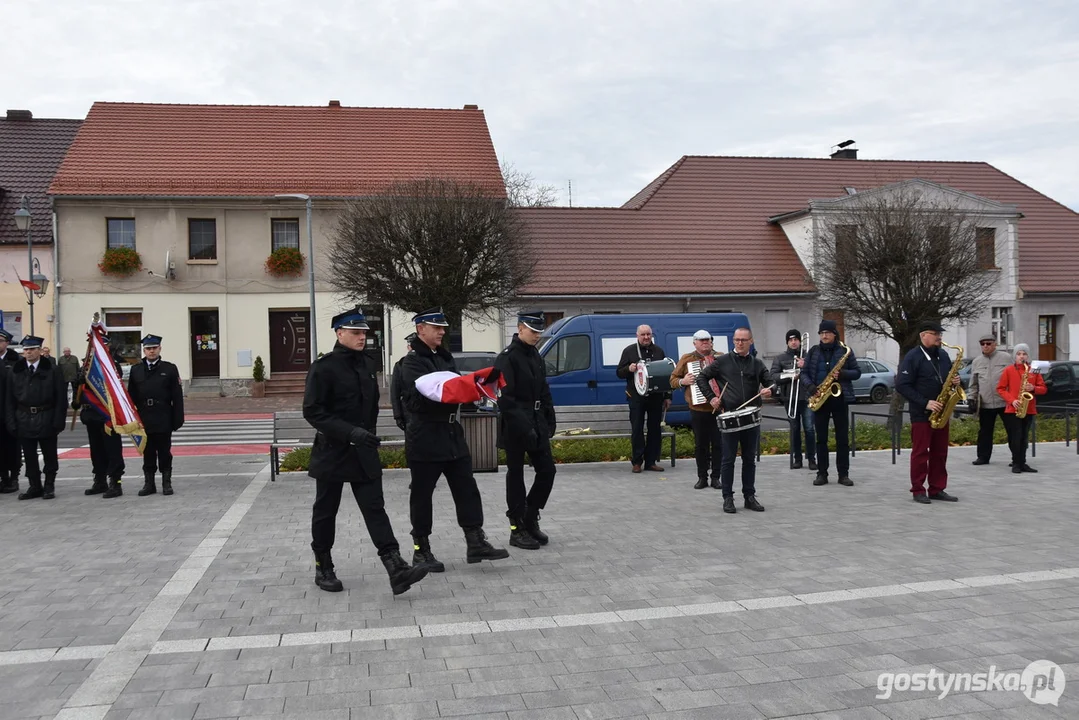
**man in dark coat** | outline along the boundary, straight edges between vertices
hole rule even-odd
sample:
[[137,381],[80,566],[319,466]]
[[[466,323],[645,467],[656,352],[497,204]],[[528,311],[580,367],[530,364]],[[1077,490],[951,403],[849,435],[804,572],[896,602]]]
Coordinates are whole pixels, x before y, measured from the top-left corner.
[[184,406],[181,379],[176,365],[161,359],[161,336],[148,334],[141,341],[144,353],[143,361],[132,366],[129,376],[129,394],[138,411],[147,435],[147,441],[143,458],[144,486],[138,493],[139,497],[156,493],[156,472],[160,468],[162,479],[162,494],[173,495],[172,483],[173,457],[171,451],[172,433],[180,429],[184,422]]
[[[66,387],[63,376],[53,360],[42,356],[43,338],[28,335],[22,341],[25,356],[12,367],[11,385],[6,404],[6,422],[18,438],[22,448],[29,486],[27,491],[18,496],[20,500],[38,498],[51,499],[55,498],[55,480],[58,470],[57,437],[64,427],[68,405]],[[39,447],[44,461],[42,469],[38,462]],[[41,477],[43,468],[45,478],[43,486]]]
[[440,403],[426,397],[417,390],[416,382],[421,376],[440,371],[458,372],[452,354],[441,345],[448,323],[441,309],[433,308],[413,316],[417,337],[412,344],[412,350],[402,359],[400,380],[407,417],[406,440],[406,456],[411,474],[410,512],[414,542],[414,564],[429,566],[432,572],[443,572],[445,567],[432,553],[429,542],[433,521],[432,497],[439,477],[445,474],[456,507],[458,524],[463,529],[467,545],[466,561],[472,563],[509,557],[508,551],[489,544],[482,528],[484,518],[481,498],[472,470],[471,456],[459,419],[460,405]]
[[315,557],[315,584],[324,591],[339,592],[344,584],[336,577],[331,552],[335,540],[336,520],[344,484],[350,484],[370,536],[387,571],[394,596],[403,593],[429,573],[427,567],[411,567],[401,556],[384,503],[381,460],[377,451],[381,440],[375,435],[379,405],[379,390],[375,372],[364,350],[369,327],[361,308],[357,308],[334,316],[331,324],[338,338],[333,351],[321,357],[312,365],[307,377],[303,405],[304,418],[317,430],[311,454],[308,474],[316,480],[316,490],[312,513],[312,547]]
[[[404,355],[394,365],[391,375],[390,391],[392,412],[395,423],[402,431],[406,431],[407,421],[407,412],[404,403],[401,380],[401,367]],[[417,337],[415,333],[410,333],[405,337],[406,353],[411,350],[412,343]]]
[[[804,351],[801,344],[802,334],[796,329],[787,330],[785,351],[774,358],[771,368],[772,377],[777,383],[777,395],[779,401],[788,411],[791,451],[791,469],[801,469],[803,457],[802,435],[803,429],[805,434],[805,456],[808,461],[808,469],[814,471],[818,469],[816,462],[816,446],[813,411],[807,406],[806,394],[800,387],[800,373],[805,364]],[[794,374],[792,379],[784,379],[780,376],[784,373]],[[796,402],[793,396],[797,392]],[[789,416],[793,410],[794,416]]]
[[[102,498],[109,499],[122,496],[122,479],[126,466],[123,456],[122,438],[117,432],[106,429],[106,420],[96,408],[88,402],[85,396],[88,391],[80,369],[79,375],[83,380],[77,387],[71,406],[77,408],[81,405],[80,419],[87,431],[93,475],[92,487],[84,491],[85,495],[102,494]],[[117,378],[122,378],[121,364],[114,354],[110,354]],[[110,339],[103,336],[102,341],[107,345]]]
[[855,353],[839,343],[837,324],[833,320],[825,319],[820,323],[818,331],[820,342],[808,351],[800,381],[807,401],[835,368],[838,363],[843,362],[838,374],[840,396],[830,395],[823,405],[813,413],[816,437],[817,474],[813,482],[815,486],[827,485],[830,460],[828,445],[828,431],[829,419],[833,422],[836,441],[836,467],[839,485],[852,486],[853,482],[849,476],[850,455],[849,446],[849,404],[856,401],[852,382],[862,377]]
[[635,390],[634,379],[638,364],[660,360],[666,357],[663,349],[654,342],[653,332],[650,326],[642,325],[637,328],[637,341],[624,349],[616,370],[617,377],[626,380],[626,393],[629,405],[631,428],[631,456],[632,472],[639,473],[643,469],[651,471],[663,471],[663,467],[658,464],[662,441],[661,426],[663,413],[671,404],[671,392],[653,393],[643,397]]
[[[541,311],[527,311],[518,315],[518,331],[513,337],[509,346],[498,355],[494,365],[506,383],[497,402],[500,413],[500,436],[506,452],[506,494],[511,533],[509,544],[525,549],[536,549],[548,543],[549,538],[539,527],[540,510],[544,508],[552,490],[556,470],[549,442],[555,431],[556,419],[551,392],[546,378],[545,364],[535,348],[546,325]],[[535,479],[526,496],[524,474],[524,460],[526,452],[535,471]]]
[[[0,422],[0,493],[10,493],[17,492],[19,488],[19,477],[22,466],[22,452],[20,443],[11,429],[7,427],[6,423]],[[21,358],[20,354],[8,347],[13,336],[5,330],[0,329],[0,364],[10,370]]]

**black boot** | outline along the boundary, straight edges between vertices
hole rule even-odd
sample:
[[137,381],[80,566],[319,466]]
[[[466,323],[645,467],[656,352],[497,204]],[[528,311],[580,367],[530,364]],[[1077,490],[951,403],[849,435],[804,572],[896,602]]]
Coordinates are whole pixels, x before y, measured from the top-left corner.
[[322,553],[315,552],[315,583],[320,589],[330,592],[339,592],[343,590],[343,584],[336,576],[330,552]]
[[18,500],[34,499],[43,497],[43,491],[40,478],[28,478],[28,490],[25,492],[18,495]]
[[106,476],[102,475],[95,475],[93,481],[92,487],[84,491],[84,495],[95,495],[105,493],[108,487]]
[[722,489],[722,484],[720,478],[712,478],[711,483],[711,488],[716,490]]
[[4,477],[0,482],[0,493],[4,494],[17,492],[19,488],[19,481],[17,472],[10,477]]
[[441,573],[445,571],[445,565],[434,556],[431,550],[428,537],[416,537],[414,540],[414,545],[413,566],[425,565],[430,572]]
[[55,476],[46,476],[44,483],[42,498],[45,499],[55,499]]
[[547,545],[549,541],[549,536],[540,529],[539,523],[540,515],[538,510],[533,511],[530,508],[526,513],[524,521],[525,528],[532,537],[541,545]]
[[412,566],[405,562],[398,551],[394,550],[380,557],[388,573],[393,594],[398,595],[407,591],[411,586],[424,578],[431,569],[426,565]]
[[[540,543],[525,529],[524,520],[510,519],[510,545],[524,549],[539,549]],[[468,550],[471,551],[471,545]]]
[[173,494],[173,491],[171,481],[171,470],[169,471],[162,471],[162,494],[168,496]]
[[483,560],[492,560],[509,558],[508,550],[493,547],[487,540],[482,527],[464,528],[467,547],[466,561],[470,564],[478,563]]
[[693,485],[694,489],[706,489],[708,486],[708,482],[709,482],[707,477],[700,477],[694,486]]
[[121,497],[123,494],[121,480],[121,476],[113,477],[108,478],[108,488],[102,496],[105,499],[111,499],[117,497]]
[[157,493],[155,478],[155,473],[146,471],[144,474],[145,476],[144,487],[138,491],[137,495],[141,497]]

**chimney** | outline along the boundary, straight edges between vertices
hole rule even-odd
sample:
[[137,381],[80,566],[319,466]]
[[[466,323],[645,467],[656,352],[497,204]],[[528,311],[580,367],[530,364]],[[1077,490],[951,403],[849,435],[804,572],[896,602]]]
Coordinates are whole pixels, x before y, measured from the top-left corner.
[[328,104],[328,107],[335,108],[340,108],[342,103],[338,100],[330,100]]
[[857,160],[857,148],[852,147],[855,142],[852,138],[836,145],[837,150],[829,156],[833,159],[848,159]]
[[477,104],[465,104],[463,108],[465,110],[478,110],[479,108]]
[[26,121],[31,120],[33,116],[31,110],[8,109],[5,117],[9,120],[20,121]]

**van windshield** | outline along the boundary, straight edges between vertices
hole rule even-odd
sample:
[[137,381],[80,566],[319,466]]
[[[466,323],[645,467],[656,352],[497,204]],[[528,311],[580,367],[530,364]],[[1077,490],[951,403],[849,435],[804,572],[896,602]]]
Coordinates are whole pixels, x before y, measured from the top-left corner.
[[546,335],[542,335],[537,345],[537,351],[542,355],[545,348],[550,344],[554,337]]

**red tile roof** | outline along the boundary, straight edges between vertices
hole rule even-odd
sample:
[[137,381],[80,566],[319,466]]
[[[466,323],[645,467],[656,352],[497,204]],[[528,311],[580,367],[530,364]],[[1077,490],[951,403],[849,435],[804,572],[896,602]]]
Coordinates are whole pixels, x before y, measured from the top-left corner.
[[504,193],[504,185],[484,114],[475,105],[459,109],[360,108],[330,105],[325,107],[139,104],[95,102],[49,191],[57,195],[245,196],[256,197],[284,193],[304,193],[315,196],[347,197],[374,193],[393,183],[432,176],[474,182]]
[[[979,162],[922,162],[876,160],[685,156],[620,208],[571,209],[547,208],[521,210],[531,227],[541,260],[534,279],[523,294],[613,294],[798,292],[809,290],[806,272],[780,226],[769,224],[767,218],[806,208],[810,199],[845,197],[847,187],[863,190],[913,178],[922,178],[1016,207],[1025,216],[1019,222],[1019,283],[1024,292],[1078,292],[1079,283],[1079,215],[988,164]],[[685,252],[694,253],[691,260],[680,259]]]
[[[27,194],[31,216],[31,231],[34,244],[52,244],[52,209],[47,193],[49,184],[83,121],[64,119],[10,119],[0,116],[0,244],[26,244],[26,232],[18,230],[13,215],[21,205],[22,196]],[[25,276],[27,269],[23,268],[19,271]]]

